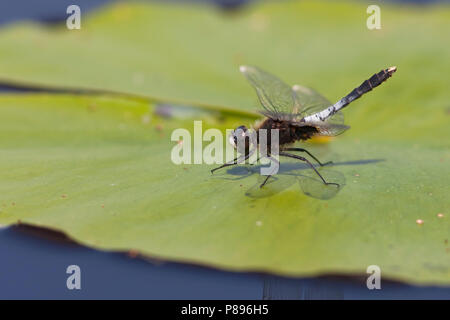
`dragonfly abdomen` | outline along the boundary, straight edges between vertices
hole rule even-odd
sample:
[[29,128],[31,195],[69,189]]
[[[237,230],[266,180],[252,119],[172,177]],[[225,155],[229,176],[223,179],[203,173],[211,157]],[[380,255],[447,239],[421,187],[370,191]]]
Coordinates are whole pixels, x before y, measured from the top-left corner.
[[348,102],[349,103],[357,99],[374,88],[378,86],[392,76],[392,74],[396,71],[396,67],[392,67],[381,71],[380,72],[375,74],[367,80],[364,81],[360,86],[356,88],[349,94],[345,97]]
[[390,67],[379,72],[375,74],[367,80],[365,80],[362,84],[347,95],[341,99],[333,105],[321,111],[314,114],[308,116],[303,119],[304,122],[313,121],[324,121],[348,105],[348,104],[357,99],[374,88],[378,86],[392,76],[392,74],[398,69],[395,67]]

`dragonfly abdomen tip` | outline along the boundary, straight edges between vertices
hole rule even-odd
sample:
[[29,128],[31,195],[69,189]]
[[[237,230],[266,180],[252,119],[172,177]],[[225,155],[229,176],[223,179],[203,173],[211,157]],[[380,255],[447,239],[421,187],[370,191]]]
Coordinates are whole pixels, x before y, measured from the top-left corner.
[[397,68],[396,66],[391,66],[393,67],[388,68],[388,72],[394,72],[398,69]]

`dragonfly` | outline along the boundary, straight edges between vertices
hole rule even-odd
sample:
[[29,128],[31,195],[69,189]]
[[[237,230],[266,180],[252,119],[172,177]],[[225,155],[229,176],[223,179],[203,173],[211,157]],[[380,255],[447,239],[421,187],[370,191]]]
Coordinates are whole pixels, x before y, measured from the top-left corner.
[[[336,136],[351,128],[344,124],[344,116],[341,110],[352,102],[390,78],[398,70],[395,66],[384,69],[374,74],[340,100],[333,104],[318,92],[310,88],[298,85],[291,87],[278,78],[254,66],[240,66],[241,72],[255,90],[262,108],[259,112],[266,118],[253,130],[256,134],[256,144],[260,144],[260,135],[261,129],[265,129],[267,133],[266,137],[270,136],[270,131],[277,128],[279,137],[278,146],[278,156],[295,159],[306,163],[320,178],[325,185],[333,185],[340,187],[338,183],[327,182],[311,162],[306,158],[290,152],[299,152],[307,154],[321,167],[332,163],[331,161],[323,163],[307,150],[303,148],[291,147],[295,142],[308,140],[315,136]],[[232,131],[229,139],[234,148],[244,145],[241,155],[233,160],[211,170],[211,173],[222,168],[239,164],[248,159],[252,154],[249,150],[249,140],[246,134],[248,130],[246,126],[242,125]],[[267,157],[274,161],[279,161],[271,156],[271,142],[267,140]],[[260,187],[261,189],[271,176],[269,173]]]

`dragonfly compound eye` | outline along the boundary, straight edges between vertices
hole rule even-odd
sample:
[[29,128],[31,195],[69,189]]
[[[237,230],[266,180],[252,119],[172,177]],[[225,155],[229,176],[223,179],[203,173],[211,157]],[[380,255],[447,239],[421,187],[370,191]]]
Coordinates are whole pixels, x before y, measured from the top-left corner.
[[249,146],[249,140],[250,140],[247,134],[248,129],[244,126],[240,126],[233,131],[230,137],[230,142],[233,146],[235,148],[241,153],[245,153]]
[[238,148],[239,145],[241,145],[245,148],[247,146],[248,142],[248,137],[246,137],[247,128],[245,126],[241,126],[237,128],[232,132],[231,133],[229,139],[230,144],[235,148]]

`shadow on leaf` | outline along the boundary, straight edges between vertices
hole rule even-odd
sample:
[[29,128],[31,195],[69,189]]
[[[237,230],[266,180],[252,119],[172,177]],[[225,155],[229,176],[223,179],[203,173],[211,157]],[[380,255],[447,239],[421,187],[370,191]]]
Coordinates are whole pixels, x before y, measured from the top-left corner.
[[[342,173],[330,169],[335,166],[354,165],[361,165],[377,163],[385,160],[383,159],[370,159],[366,160],[361,160],[333,163],[324,167],[315,166],[326,181],[339,184],[339,187],[335,185],[325,185],[312,169],[307,164],[301,163],[281,163],[277,174],[269,178],[268,182],[261,189],[260,186],[264,181],[266,177],[259,174],[262,165],[253,165],[237,166],[227,170],[227,174],[235,177],[229,178],[221,177],[222,179],[231,180],[240,180],[255,174],[259,175],[257,183],[256,183],[245,192],[246,196],[253,198],[263,198],[272,196],[285,190],[297,183],[304,194],[317,199],[326,200],[330,199],[336,196],[339,191],[345,186],[345,177]],[[301,170],[302,174],[296,173]]]

